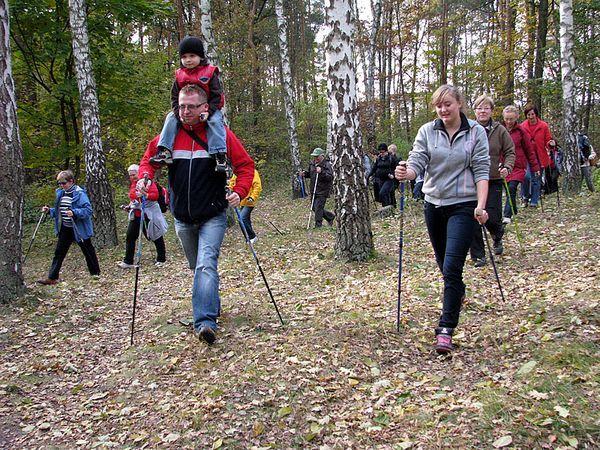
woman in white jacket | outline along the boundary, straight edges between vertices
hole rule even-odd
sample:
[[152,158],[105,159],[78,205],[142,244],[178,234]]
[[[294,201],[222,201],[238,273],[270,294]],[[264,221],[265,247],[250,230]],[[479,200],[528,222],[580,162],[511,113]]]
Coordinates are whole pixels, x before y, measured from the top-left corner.
[[413,180],[419,173],[424,173],[423,193],[425,198],[424,212],[425,220],[438,265],[444,277],[444,290],[443,309],[438,326],[435,330],[436,338],[435,350],[439,353],[448,353],[453,350],[452,335],[458,323],[461,305],[465,294],[465,285],[462,278],[463,268],[475,229],[480,224],[484,224],[488,217],[485,207],[487,197],[490,162],[487,137],[484,128],[475,121],[467,119],[463,112],[464,102],[462,95],[454,86],[443,85],[434,92],[431,102],[439,118],[420,127],[407,161],[401,161],[394,172],[398,181]]

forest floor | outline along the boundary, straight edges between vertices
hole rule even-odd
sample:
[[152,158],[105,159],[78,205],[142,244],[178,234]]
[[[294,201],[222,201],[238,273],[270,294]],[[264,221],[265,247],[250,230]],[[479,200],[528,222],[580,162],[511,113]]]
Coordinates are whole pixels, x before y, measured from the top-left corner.
[[[455,337],[459,349],[450,357],[437,356],[433,350],[433,331],[440,313],[441,277],[435,265],[419,205],[409,201],[405,213],[403,294],[400,333],[396,332],[398,216],[372,220],[376,255],[366,263],[347,263],[334,258],[335,229],[305,231],[309,200],[290,201],[282,195],[266,196],[252,215],[259,238],[255,248],[286,323],[281,327],[252,257],[235,226],[228,230],[220,259],[222,310],[217,342],[210,348],[177,321],[191,316],[190,295],[192,279],[171,226],[168,239],[168,265],[160,270],[153,266],[154,248],[145,241],[134,346],[128,344],[135,272],[117,268],[123,248],[99,251],[103,275],[96,281],[88,275],[79,248],[71,248],[58,285],[44,288],[33,283],[46,275],[55,243],[50,222],[45,223],[24,269],[29,292],[23,300],[0,309],[0,448],[320,448],[324,449],[537,448],[598,448],[600,444],[600,366],[599,362],[600,240],[598,229],[600,194],[561,199],[560,211],[554,195],[545,200],[545,211],[525,209],[517,217],[524,243],[521,254],[513,225],[509,227],[498,266],[507,301],[502,302],[490,264],[481,270],[466,264],[467,299]],[[281,236],[266,222],[266,217],[285,233]],[[126,224],[121,212],[122,240]]]

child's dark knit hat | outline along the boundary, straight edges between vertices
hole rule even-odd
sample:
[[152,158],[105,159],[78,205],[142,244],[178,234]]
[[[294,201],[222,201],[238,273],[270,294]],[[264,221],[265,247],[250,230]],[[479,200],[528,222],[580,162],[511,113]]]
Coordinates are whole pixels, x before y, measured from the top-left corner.
[[196,55],[203,59],[205,58],[204,46],[202,40],[196,37],[191,36],[187,36],[180,42],[179,47],[179,53],[180,57],[187,53],[191,53]]

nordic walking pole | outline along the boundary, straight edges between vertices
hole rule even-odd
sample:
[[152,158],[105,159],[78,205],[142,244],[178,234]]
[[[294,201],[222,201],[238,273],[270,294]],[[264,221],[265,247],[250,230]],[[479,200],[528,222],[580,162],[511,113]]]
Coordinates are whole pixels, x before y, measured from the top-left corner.
[[514,218],[515,229],[521,252],[522,254],[523,252],[523,246],[522,239],[518,225],[518,221],[516,217],[516,213],[512,200],[509,189],[508,184],[505,178],[503,178],[504,186],[506,190],[507,194],[508,201],[512,212],[512,218]]
[[403,239],[404,217],[405,186],[405,181],[401,181],[400,184],[401,197],[400,198],[400,221],[399,244],[399,251],[398,274],[398,282],[397,305],[397,332],[401,331],[400,330],[400,318],[401,302],[402,280],[402,270],[403,248]]
[[273,222],[269,220],[266,216],[262,215],[263,218],[278,232],[278,234],[283,236],[284,234]]
[[38,221],[33,234],[27,250],[24,256],[22,264],[24,265],[28,255],[31,249],[38,230],[40,226],[46,215],[46,211],[43,211]]
[[543,193],[545,182],[545,170],[543,169],[541,169],[540,182],[540,202],[541,212],[544,213],[543,198]]
[[[261,275],[275,309],[279,319],[282,325],[286,325],[285,324],[282,317],[279,311],[278,307],[264,273],[255,250],[253,244],[250,239],[247,231],[243,221],[238,207],[234,207],[240,227],[243,233],[245,239],[251,251],[259,271]],[[229,188],[227,188],[226,192],[230,192]],[[229,185],[229,181],[227,181],[227,186]]]
[[306,196],[305,188],[304,183],[304,178],[299,175],[298,175],[300,187],[301,193],[301,198],[305,198]]
[[307,231],[310,227],[310,223],[313,210],[314,203],[316,195],[316,191],[318,182],[319,174],[317,171],[316,174],[313,192],[311,204],[309,214],[307,225]]
[[496,279],[501,296],[503,302],[505,302],[505,298],[499,276],[493,252],[489,242],[487,231],[484,225],[480,224],[481,230],[485,240],[488,252],[490,256],[490,260],[495,274]]
[[[134,345],[135,316],[136,310],[138,286],[140,265],[141,263],[143,234],[143,230],[145,223],[144,217],[146,202],[146,196],[142,194],[141,201],[141,211],[138,240],[137,249],[134,262],[135,266],[135,272],[134,291],[132,313],[131,330],[130,345]],[[144,176],[144,188],[147,184],[148,180],[148,176],[147,172]]]

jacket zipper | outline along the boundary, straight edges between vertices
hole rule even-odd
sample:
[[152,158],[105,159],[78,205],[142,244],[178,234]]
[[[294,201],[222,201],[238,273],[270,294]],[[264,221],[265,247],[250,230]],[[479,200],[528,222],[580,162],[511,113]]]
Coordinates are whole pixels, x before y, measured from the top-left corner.
[[192,218],[191,209],[190,204],[191,206],[191,179],[192,167],[195,142],[192,138],[192,150],[190,156],[189,168],[188,177],[188,213],[191,220]]

